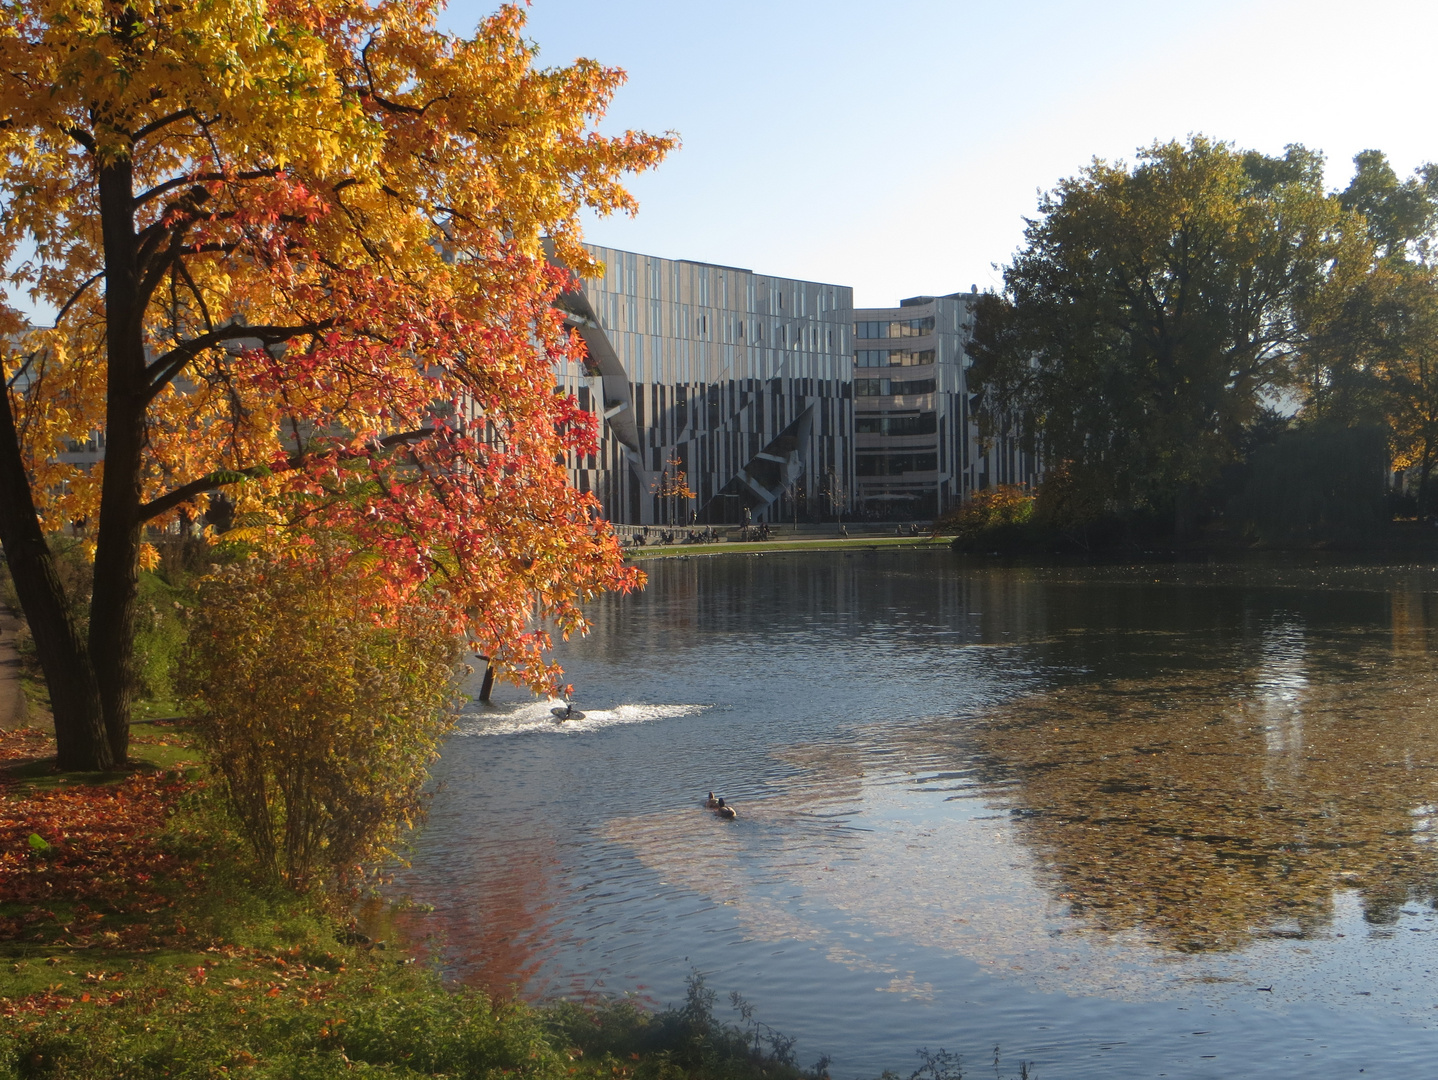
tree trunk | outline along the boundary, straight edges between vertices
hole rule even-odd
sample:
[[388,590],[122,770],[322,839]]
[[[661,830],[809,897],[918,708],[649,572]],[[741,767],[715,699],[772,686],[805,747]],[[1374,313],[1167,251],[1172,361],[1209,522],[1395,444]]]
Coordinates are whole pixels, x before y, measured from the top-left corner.
[[50,692],[56,735],[58,764],[62,769],[92,771],[110,769],[115,763],[105,731],[97,682],[88,651],[69,610],[64,591],[37,517],[7,390],[0,387],[0,539],[24,615],[27,620]]
[[127,760],[133,682],[133,638],[141,532],[142,472],[147,394],[143,332],[143,301],[140,295],[131,165],[126,159],[104,166],[98,175],[105,262],[107,347],[106,449],[102,481],[89,644],[99,688],[107,737],[116,761]]
[[1418,489],[1416,495],[1417,516],[1421,520],[1429,514],[1431,499],[1431,481],[1432,459],[1426,445],[1421,459]]

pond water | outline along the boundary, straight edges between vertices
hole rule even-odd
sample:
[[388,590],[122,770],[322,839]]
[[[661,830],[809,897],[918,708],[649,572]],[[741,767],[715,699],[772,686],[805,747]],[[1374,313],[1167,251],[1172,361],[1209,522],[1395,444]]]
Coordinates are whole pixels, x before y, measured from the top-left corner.
[[[1013,567],[939,550],[733,556],[649,562],[646,591],[593,605],[594,634],[559,651],[586,719],[557,724],[544,703],[511,691],[492,708],[473,707],[443,752],[430,822],[398,887],[435,911],[412,919],[411,933],[433,934],[449,973],[470,983],[537,996],[632,993],[661,1004],[679,1001],[694,969],[722,996],[740,990],[764,1021],[797,1040],[801,1064],[829,1053],[839,1080],[914,1069],[916,1048],[948,1048],[988,1072],[997,1043],[1008,1075],[1029,1060],[1043,1077],[1427,1075],[1438,1046],[1438,710],[1438,570],[1428,566],[1245,564]],[[739,819],[725,823],[700,807],[711,788],[738,805]]]

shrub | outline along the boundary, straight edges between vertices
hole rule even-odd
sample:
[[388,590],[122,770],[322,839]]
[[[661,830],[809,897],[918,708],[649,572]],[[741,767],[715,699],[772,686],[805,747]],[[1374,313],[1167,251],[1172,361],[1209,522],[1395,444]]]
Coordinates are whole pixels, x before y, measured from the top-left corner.
[[440,741],[452,722],[457,641],[447,624],[420,598],[400,603],[383,602],[385,581],[362,561],[331,552],[308,561],[293,557],[254,557],[220,569],[201,583],[189,641],[183,689],[192,700],[209,756],[261,867],[296,890],[347,877],[358,864],[382,858],[423,809],[420,791]]
[[1008,547],[1023,541],[1028,526],[1033,519],[1035,500],[1033,495],[1024,485],[998,485],[976,493],[935,522],[936,531],[955,536],[955,545],[962,548],[983,547]]

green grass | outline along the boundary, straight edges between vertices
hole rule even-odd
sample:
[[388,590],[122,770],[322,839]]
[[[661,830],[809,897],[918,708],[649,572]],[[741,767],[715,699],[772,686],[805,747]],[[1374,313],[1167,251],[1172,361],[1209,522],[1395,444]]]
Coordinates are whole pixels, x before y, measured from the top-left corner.
[[[452,1077],[580,1080],[801,1080],[790,1045],[741,1012],[742,1024],[724,1024],[713,1015],[714,996],[696,979],[683,1006],[652,1014],[624,1002],[536,1007],[444,985],[434,971],[357,933],[349,914],[352,898],[295,894],[260,880],[217,794],[200,786],[179,800],[165,825],[111,893],[44,897],[44,903],[0,903],[0,1078],[209,1078]],[[78,774],[55,774],[9,787],[6,798],[21,801],[28,793],[44,806],[62,779],[77,787]],[[169,737],[136,744],[152,769],[167,757]],[[26,851],[37,871],[51,853]],[[65,853],[71,860],[79,856],[73,831]],[[174,735],[174,725],[157,727],[158,736]]]
[[111,787],[137,775],[175,771],[196,779],[202,770],[201,757],[191,724],[183,718],[170,716],[131,722],[130,762],[123,768],[102,772],[56,770],[53,756],[0,767],[0,779],[8,784],[7,793],[14,797],[23,797],[31,793],[85,787]]

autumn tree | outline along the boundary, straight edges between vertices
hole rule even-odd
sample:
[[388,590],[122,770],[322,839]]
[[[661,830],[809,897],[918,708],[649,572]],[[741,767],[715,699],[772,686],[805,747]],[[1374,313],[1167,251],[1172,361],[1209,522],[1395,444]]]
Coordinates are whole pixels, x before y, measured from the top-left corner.
[[1360,214],[1373,248],[1370,272],[1330,302],[1316,307],[1304,369],[1304,408],[1307,415],[1327,423],[1348,426],[1368,424],[1385,427],[1394,468],[1418,470],[1417,497],[1421,513],[1431,512],[1434,502],[1432,478],[1438,462],[1438,261],[1438,164],[1423,164],[1407,180],[1400,180],[1381,151],[1368,150],[1354,156],[1355,176],[1337,198],[1343,206]]
[[[550,237],[559,262],[581,273],[595,270],[579,239],[580,211],[633,210],[621,177],[658,161],[672,141],[631,132],[607,137],[593,128],[623,75],[588,61],[540,70],[519,7],[506,6],[466,38],[438,30],[435,0],[33,0],[0,14],[0,249],[13,281],[56,310],[53,329],[29,329],[15,310],[0,311],[6,336],[0,416],[0,536],[51,692],[62,766],[101,768],[126,758],[137,573],[148,556],[145,531],[196,519],[218,495],[230,502],[243,537],[266,546],[299,545],[323,529],[386,566],[384,603],[396,611],[424,589],[436,613],[502,670],[537,687],[554,681],[543,625],[569,632],[584,626],[578,603],[600,590],[634,585],[594,501],[566,486],[562,455],[592,446],[596,421],[554,390],[553,366],[577,350],[550,303],[568,280],[545,259],[540,239]],[[94,583],[87,636],[68,612],[46,536],[71,525],[94,547]],[[99,434],[104,462],[90,469],[67,462],[67,444]]]
[[677,456],[671,456],[666,459],[664,468],[661,473],[651,484],[651,490],[661,501],[660,505],[664,508],[669,524],[681,524],[680,505],[687,507],[695,497],[695,492],[687,485],[687,475],[682,467],[683,461]]
[[1352,214],[1323,190],[1321,158],[1299,146],[1273,158],[1195,136],[1188,143],[1158,143],[1141,152],[1135,165],[1097,161],[1041,198],[1038,216],[1027,225],[1024,245],[1005,272],[1005,294],[980,306],[973,345],[973,384],[1041,443],[1050,467],[1065,483],[1069,504],[1108,514],[1172,514],[1178,533],[1190,528],[1196,495],[1237,455],[1243,432],[1278,394],[1295,382],[1294,364],[1305,338],[1306,307],[1335,276],[1369,267],[1369,242]]

